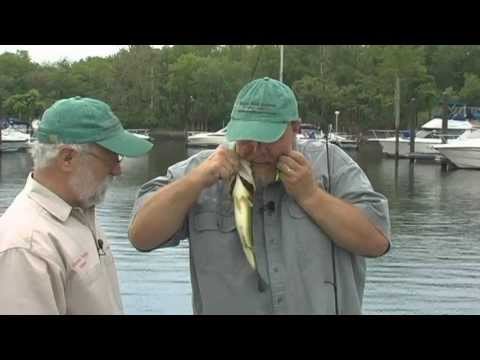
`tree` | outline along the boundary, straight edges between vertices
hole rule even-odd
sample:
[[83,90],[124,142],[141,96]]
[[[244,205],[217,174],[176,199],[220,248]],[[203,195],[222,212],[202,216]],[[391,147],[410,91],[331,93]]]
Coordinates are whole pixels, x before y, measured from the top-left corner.
[[301,115],[304,121],[317,125],[331,123],[331,116],[339,106],[339,97],[341,90],[332,79],[322,79],[318,77],[305,76],[304,78],[294,83],[293,88],[298,98]]
[[147,45],[130,45],[127,50],[122,50],[110,59],[111,64],[105,63],[101,65],[104,69],[108,68],[107,73],[102,80],[107,87],[106,99],[111,103],[112,108],[119,116],[125,127],[142,127],[148,124],[155,124],[154,100],[156,96],[154,84],[155,64],[156,50]]
[[[32,62],[27,52],[8,53],[0,54],[0,118],[8,112],[17,116],[30,117],[24,103],[17,98],[6,102],[12,96],[25,94],[33,88],[43,95],[41,102],[45,108],[59,99],[78,95],[96,98],[108,102],[126,127],[158,127],[175,129],[194,128],[216,130],[227,122],[236,94],[249,80],[266,76],[278,79],[280,67],[280,50],[278,45],[176,45],[155,49],[147,45],[132,45],[112,56],[104,58],[90,58],[71,63],[65,60],[56,63],[40,65]],[[408,115],[409,100],[415,96],[419,118],[430,118],[439,108],[442,93],[446,90],[450,101],[461,101],[475,105],[479,104],[480,45],[421,45],[409,46],[387,45],[285,45],[283,81],[297,92],[302,120],[319,124],[333,122],[335,109],[341,112],[341,125],[352,129],[389,128],[393,127],[393,98],[396,75],[401,78],[402,114]],[[402,126],[407,125],[408,119],[403,115]],[[12,100],[16,105],[13,110]]]
[[[0,105],[10,96],[28,91],[29,85],[26,80],[31,73],[38,69],[37,65],[31,62],[28,52],[24,51],[18,51],[15,54],[6,52],[7,53],[0,54]],[[0,106],[0,117],[4,111]]]
[[40,98],[40,94],[37,89],[33,89],[24,94],[19,94],[11,96],[3,102],[3,106],[6,112],[10,116],[16,116],[21,121],[25,121],[30,123],[34,118],[39,117],[40,113],[44,110],[44,104]]
[[465,79],[464,85],[459,92],[459,96],[460,100],[467,104],[471,106],[476,106],[480,105],[480,79],[477,75],[468,73],[464,75]]

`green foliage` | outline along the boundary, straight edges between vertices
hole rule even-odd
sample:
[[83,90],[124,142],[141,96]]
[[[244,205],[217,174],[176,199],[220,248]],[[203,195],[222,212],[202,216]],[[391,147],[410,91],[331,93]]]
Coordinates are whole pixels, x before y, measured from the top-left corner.
[[[112,56],[105,58],[94,57],[71,63],[65,60],[52,64],[37,64],[32,62],[26,51],[0,54],[0,116],[16,116],[30,121],[58,99],[73,96],[89,96],[108,102],[127,128],[203,129],[217,130],[228,122],[233,103],[240,88],[252,79],[266,76],[279,78],[280,50],[279,45],[176,45],[155,49],[147,45],[132,45]],[[480,106],[480,45],[424,45],[410,46],[388,45],[285,45],[283,79],[297,94],[303,121],[318,124],[335,123],[335,111],[340,111],[340,129],[358,131],[369,128],[392,128],[394,121],[394,92],[396,76],[401,80],[401,126],[406,126],[411,115],[410,100],[415,97],[420,120],[427,121],[439,108],[443,96],[447,96],[448,101],[462,102],[474,106]]]
[[35,89],[33,89],[24,94],[13,95],[6,99],[3,103],[3,107],[9,116],[16,117],[20,120],[31,122],[34,118],[39,116],[42,111],[45,110],[44,103],[40,99],[40,93]]
[[477,75],[468,73],[463,76],[465,76],[465,80],[463,88],[459,91],[459,96],[462,102],[469,104],[480,104],[480,79]]

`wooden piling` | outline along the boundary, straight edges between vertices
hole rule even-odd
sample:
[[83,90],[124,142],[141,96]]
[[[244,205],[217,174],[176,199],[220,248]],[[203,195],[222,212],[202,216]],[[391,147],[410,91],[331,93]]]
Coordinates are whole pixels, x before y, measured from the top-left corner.
[[[448,130],[448,121],[449,117],[448,100],[446,95],[444,95],[443,100],[443,107],[442,128],[442,134],[441,141],[442,139],[442,144],[446,144],[447,143],[447,139],[446,135]],[[448,162],[446,158],[442,156],[441,163],[441,171],[444,172],[448,171]]]
[[[410,152],[411,154],[415,153],[415,147],[416,125],[416,99],[412,98],[410,102],[411,107],[410,108],[410,125],[409,123],[410,141]],[[414,157],[410,157],[410,164],[412,164],[416,161]]]
[[395,159],[398,160],[399,158],[399,135],[400,113],[400,79],[398,75],[397,74],[396,78],[395,97],[394,95],[395,101]]

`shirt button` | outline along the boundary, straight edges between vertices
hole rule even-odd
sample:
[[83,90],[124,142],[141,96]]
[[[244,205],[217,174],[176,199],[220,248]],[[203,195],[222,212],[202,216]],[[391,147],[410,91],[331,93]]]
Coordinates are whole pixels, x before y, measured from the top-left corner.
[[273,267],[273,271],[276,273],[278,273],[278,269],[276,266],[274,269]]
[[278,304],[282,303],[283,299],[283,297],[278,297],[277,300],[277,304]]

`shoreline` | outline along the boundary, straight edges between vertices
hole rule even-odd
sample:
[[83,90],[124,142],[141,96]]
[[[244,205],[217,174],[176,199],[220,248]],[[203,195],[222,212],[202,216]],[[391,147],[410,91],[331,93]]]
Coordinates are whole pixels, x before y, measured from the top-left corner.
[[163,129],[156,128],[150,130],[150,135],[155,138],[161,137],[176,138],[185,138],[185,131],[181,130],[177,130]]

